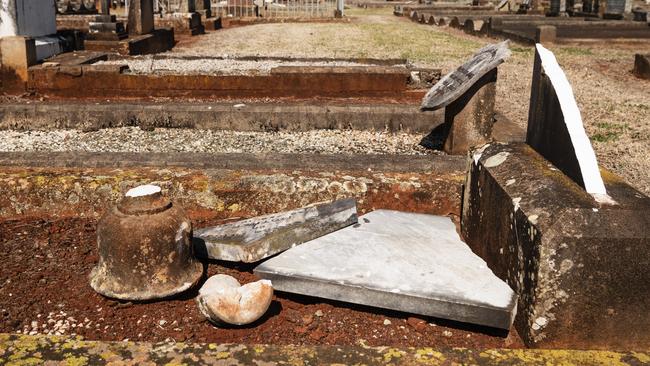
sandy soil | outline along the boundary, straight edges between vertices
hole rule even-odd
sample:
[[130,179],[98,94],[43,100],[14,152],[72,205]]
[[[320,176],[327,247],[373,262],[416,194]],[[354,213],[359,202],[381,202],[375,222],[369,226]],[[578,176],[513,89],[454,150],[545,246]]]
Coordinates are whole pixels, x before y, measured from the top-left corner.
[[[497,41],[489,38],[470,36],[456,29],[418,24],[391,14],[392,9],[351,9],[347,15],[355,18],[350,23],[336,24],[265,24],[227,29],[197,37],[173,50],[173,54],[216,56],[241,56],[348,57],[405,58],[417,65],[442,68],[445,73],[460,64],[482,45]],[[650,195],[650,159],[647,152],[650,142],[650,82],[635,78],[631,72],[636,52],[650,53],[650,44],[600,43],[573,45],[550,46],[571,83],[588,133],[591,138],[601,165],[622,176],[633,185]],[[497,107],[504,115],[522,126],[526,125],[534,51],[532,47],[515,44],[510,45],[514,55],[499,69]]]

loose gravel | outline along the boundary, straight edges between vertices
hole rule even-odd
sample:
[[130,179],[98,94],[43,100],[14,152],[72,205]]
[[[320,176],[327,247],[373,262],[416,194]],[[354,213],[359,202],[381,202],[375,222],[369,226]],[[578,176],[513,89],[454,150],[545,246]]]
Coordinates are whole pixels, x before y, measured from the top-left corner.
[[201,152],[224,153],[311,153],[334,154],[393,154],[422,155],[440,153],[418,145],[423,135],[416,134],[363,131],[319,130],[304,132],[242,132],[187,129],[156,129],[152,131],[145,131],[135,127],[125,127],[86,132],[76,130],[28,131],[0,131],[0,151],[75,151],[98,152]]
[[95,64],[116,65],[126,64],[129,68],[129,72],[137,74],[180,74],[187,75],[191,74],[210,75],[237,75],[241,74],[256,75],[260,75],[269,74],[273,68],[284,66],[305,67],[339,67],[362,66],[371,66],[373,65],[344,61],[288,61],[263,59],[258,61],[252,60],[241,60],[230,58],[203,58],[197,59],[175,58],[154,58],[150,56],[145,56],[105,61],[101,61]]

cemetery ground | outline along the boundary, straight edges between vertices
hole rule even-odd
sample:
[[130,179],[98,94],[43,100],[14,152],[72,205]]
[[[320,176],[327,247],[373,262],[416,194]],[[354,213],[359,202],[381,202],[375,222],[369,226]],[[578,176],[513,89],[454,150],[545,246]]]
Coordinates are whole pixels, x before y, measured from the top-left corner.
[[[496,348],[524,348],[524,343],[513,326],[509,332],[464,323],[279,292],[262,319],[243,327],[213,327],[196,307],[197,288],[165,301],[139,302],[115,301],[96,293],[88,285],[88,274],[98,261],[96,225],[98,216],[97,196],[84,197],[82,189],[73,194],[78,180],[98,191],[108,186],[109,195],[140,179],[168,178],[180,196],[193,194],[213,179],[231,200],[247,205],[252,193],[258,201],[240,211],[239,203],[210,210],[194,210],[192,220],[195,228],[218,225],[241,217],[224,217],[287,206],[281,199],[304,203],[318,195],[285,193],[281,176],[308,180],[315,177],[307,161],[302,172],[256,166],[229,176],[221,170],[204,168],[185,169],[145,168],[136,174],[133,169],[116,178],[109,168],[87,166],[75,173],[73,169],[34,165],[23,172],[18,168],[7,168],[8,182],[34,186],[32,200],[68,202],[74,208],[56,207],[56,216],[15,216],[0,223],[0,241],[6,249],[0,253],[0,279],[5,279],[0,288],[0,333],[80,336],[88,340],[125,341],[293,345],[424,347],[481,349]],[[444,75],[469,58],[477,49],[496,40],[466,35],[459,30],[418,24],[392,15],[389,9],[349,9],[349,22],[337,23],[262,24],[225,29],[190,38],[184,36],[169,55],[206,56],[253,56],[365,58],[404,58],[418,66],[441,68]],[[274,158],[274,153],[444,155],[417,145],[423,134],[404,132],[328,130],[304,132],[246,132],[157,128],[147,132],[131,126],[93,131],[0,131],[0,151],[225,152],[261,153]],[[601,164],[650,195],[650,160],[646,151],[650,143],[650,82],[635,78],[631,72],[635,52],[649,53],[650,46],[637,43],[587,43],[551,46],[572,84],[588,134]],[[359,208],[363,213],[374,208],[372,200],[414,210],[426,210],[444,194],[445,184],[460,186],[464,173],[443,171],[411,172],[372,172],[368,169],[366,180],[381,179],[379,186]],[[534,48],[511,42],[512,55],[499,69],[495,110],[524,129],[528,116]],[[206,275],[228,274],[245,284],[256,280],[252,265],[210,261]],[[420,191],[399,197],[390,186],[423,184],[438,196],[422,195]],[[279,195],[256,189],[256,174],[270,182]],[[342,165],[321,173],[320,178],[341,175],[351,167]],[[454,191],[452,208],[441,213],[459,212],[459,193]],[[219,206],[215,194],[192,198]],[[241,99],[232,103],[278,103],[272,100]],[[48,193],[48,181],[63,182],[61,189]],[[10,209],[39,205],[25,200]],[[343,176],[354,181],[347,182],[354,194],[358,178]],[[442,162],[451,166],[447,156],[440,156]],[[30,98],[0,97],[9,101]],[[133,59],[153,60],[149,55]],[[166,98],[152,98],[162,104]],[[457,227],[460,219],[452,215]],[[365,157],[356,157],[363,165]]]
[[[443,74],[451,71],[481,47],[495,40],[491,38],[471,36],[458,29],[414,23],[406,17],[394,17],[390,8],[368,9],[352,8],[346,13],[353,20],[333,27],[329,24],[266,24],[228,29],[193,38],[182,43],[171,52],[185,55],[224,56],[259,56],[405,58],[419,66],[442,68]],[[601,165],[617,173],[646,194],[650,193],[650,158],[646,152],[650,142],[650,106],[650,82],[636,78],[632,73],[634,54],[650,52],[650,44],[600,41],[565,45],[550,45],[572,86],[587,130]],[[500,67],[497,89],[496,109],[509,119],[525,128],[527,118],[534,51],[533,47],[511,43],[512,56]]]

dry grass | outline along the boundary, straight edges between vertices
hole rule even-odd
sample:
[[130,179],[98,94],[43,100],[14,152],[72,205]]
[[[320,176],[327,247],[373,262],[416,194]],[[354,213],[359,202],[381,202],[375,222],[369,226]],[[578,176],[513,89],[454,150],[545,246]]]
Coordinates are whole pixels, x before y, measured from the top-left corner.
[[[175,53],[202,55],[256,55],[273,56],[406,58],[418,65],[436,67],[449,71],[462,62],[481,46],[497,40],[470,36],[454,29],[435,27],[414,23],[407,19],[393,16],[392,9],[351,9],[346,13],[354,19],[347,24],[268,24],[229,29],[198,37],[193,43],[174,49]],[[650,194],[650,159],[647,154],[650,143],[650,82],[635,78],[631,73],[635,52],[650,53],[650,45],[630,45],[601,43],[589,46],[573,45],[551,47],[572,84],[585,124],[601,164],[620,175],[647,194]],[[499,70],[497,109],[524,127],[527,119],[533,59],[533,47],[511,44],[513,55]]]

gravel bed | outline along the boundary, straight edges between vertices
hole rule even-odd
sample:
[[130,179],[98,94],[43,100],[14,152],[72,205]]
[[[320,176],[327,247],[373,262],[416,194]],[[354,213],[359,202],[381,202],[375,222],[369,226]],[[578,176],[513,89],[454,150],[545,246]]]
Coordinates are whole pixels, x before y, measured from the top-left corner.
[[361,66],[374,66],[369,64],[363,64],[345,61],[298,61],[264,60],[257,61],[251,60],[242,60],[227,58],[213,58],[191,59],[175,58],[155,59],[151,56],[144,56],[140,57],[96,62],[96,64],[113,65],[127,64],[131,73],[142,74],[149,74],[153,73],[160,74],[170,73],[177,74],[225,75],[248,74],[269,74],[271,69],[282,66],[307,67],[311,67],[334,66],[338,67]]
[[317,130],[306,132],[243,132],[185,129],[156,129],[152,131],[145,131],[135,127],[104,129],[92,132],[82,132],[77,130],[27,131],[0,130],[0,151],[76,151],[99,152],[203,152],[226,153],[299,153],[346,154],[393,154],[422,155],[439,153],[419,146],[422,135],[416,134],[363,131]]

